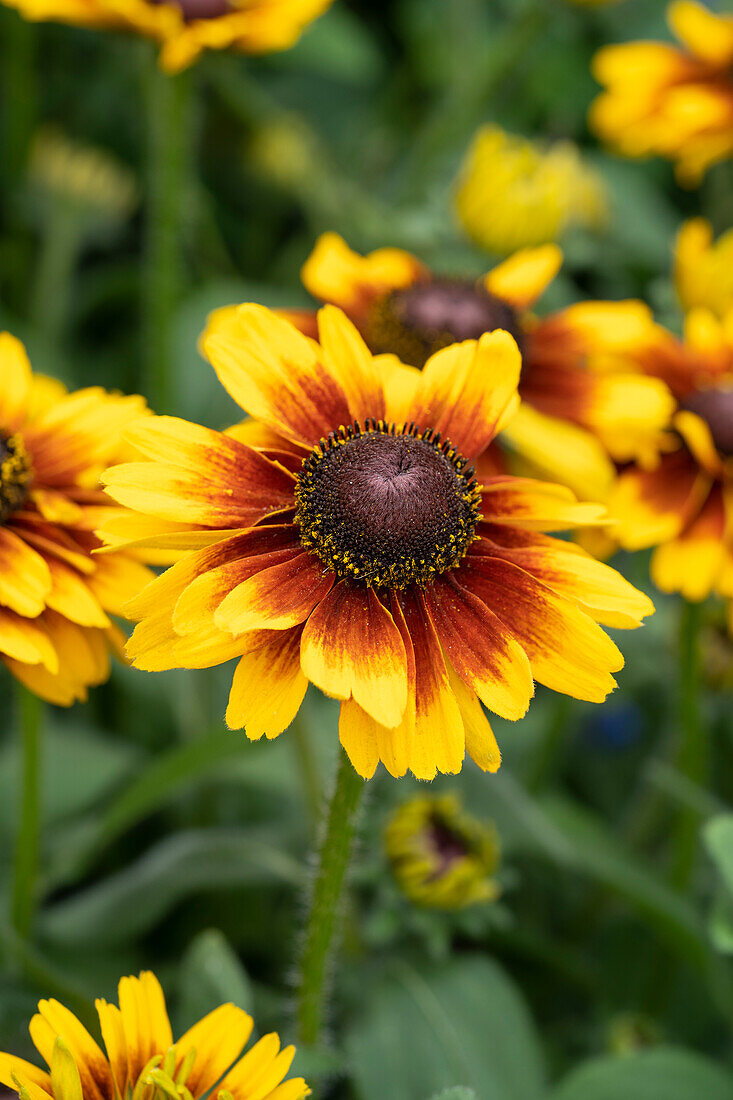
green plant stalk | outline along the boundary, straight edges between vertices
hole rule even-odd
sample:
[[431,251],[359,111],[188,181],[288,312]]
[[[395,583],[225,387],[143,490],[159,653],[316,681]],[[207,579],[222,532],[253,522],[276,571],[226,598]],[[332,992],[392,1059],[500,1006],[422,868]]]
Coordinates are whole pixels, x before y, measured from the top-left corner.
[[56,347],[63,341],[71,310],[71,292],[82,240],[82,229],[78,213],[61,201],[49,218],[45,226],[35,278],[32,311],[34,325],[43,336],[49,347]]
[[30,143],[35,126],[37,113],[36,62],[36,28],[13,11],[6,10],[2,12],[3,63],[2,67],[4,140],[3,163],[9,182],[18,183],[26,167]]
[[13,929],[22,940],[28,940],[32,927],[36,901],[40,828],[40,773],[42,701],[36,696],[19,685],[18,690],[18,712],[20,720],[21,748],[21,773],[19,813],[11,899],[11,921]]
[[[703,787],[709,773],[709,742],[700,711],[700,693],[701,671],[700,642],[701,605],[686,602],[682,603],[679,643],[679,748],[677,758],[678,771],[692,784]],[[694,865],[700,820],[698,812],[693,807],[681,806],[674,829],[671,880],[673,885],[682,890],[687,886]]]
[[313,1046],[319,1041],[323,1026],[326,985],[330,962],[336,947],[335,935],[343,884],[353,845],[359,803],[364,783],[354,770],[345,753],[341,752],[334,790],[322,839],[305,929],[299,968],[297,998],[297,1027],[299,1043]]
[[189,193],[187,183],[192,132],[192,77],[189,72],[170,77],[158,68],[156,50],[150,49],[145,72],[145,100],[147,131],[147,163],[144,261],[142,283],[142,366],[141,388],[156,412],[171,412],[173,357],[173,328],[176,310],[184,288],[182,248],[181,243],[185,206]]

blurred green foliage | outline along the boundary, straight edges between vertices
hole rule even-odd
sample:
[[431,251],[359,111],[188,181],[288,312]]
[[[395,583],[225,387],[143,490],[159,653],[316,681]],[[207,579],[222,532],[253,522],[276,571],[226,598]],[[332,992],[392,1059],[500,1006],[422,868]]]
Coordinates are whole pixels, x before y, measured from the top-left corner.
[[[660,597],[652,624],[620,641],[627,659],[618,693],[601,708],[565,702],[541,690],[525,722],[495,722],[505,762],[495,778],[473,769],[435,782],[436,791],[459,790],[468,811],[497,822],[504,854],[503,899],[493,910],[455,915],[413,912],[391,882],[380,842],[386,816],[419,785],[380,774],[372,783],[346,910],[343,961],[334,986],[329,1047],[299,1052],[294,1068],[312,1081],[316,1097],[362,1100],[671,1100],[732,1099],[731,854],[730,796],[733,766],[731,699],[711,688],[704,703],[715,765],[707,787],[691,786],[675,769],[676,601]],[[339,0],[292,51],[256,60],[210,54],[194,71],[196,110],[182,237],[185,291],[175,322],[175,390],[170,411],[221,428],[238,413],[196,351],[196,339],[209,309],[246,298],[284,307],[308,304],[297,274],[318,232],[334,228],[359,250],[394,243],[411,249],[439,271],[478,275],[493,262],[461,237],[451,212],[451,183],[476,126],[489,120],[541,140],[570,136],[602,173],[611,194],[611,221],[604,234],[576,233],[565,241],[567,263],[541,308],[551,308],[582,297],[643,296],[671,326],[680,325],[669,274],[674,234],[683,218],[703,211],[720,231],[730,223],[728,169],[714,168],[700,192],[679,191],[669,164],[623,162],[593,144],[584,116],[594,91],[589,59],[603,42],[665,35],[662,0],[633,0],[592,10],[561,0]],[[43,853],[40,910],[31,947],[17,943],[0,918],[0,1049],[30,1056],[26,1024],[40,995],[55,994],[89,1019],[93,995],[112,996],[119,975],[154,968],[168,990],[178,1028],[228,999],[254,1012],[258,1029],[292,1034],[291,979],[309,860],[308,804],[293,736],[258,745],[222,728],[229,669],[150,676],[119,668],[86,706],[52,714],[43,751]],[[89,219],[46,194],[41,202],[25,170],[28,144],[40,122],[59,125],[75,139],[105,149],[134,171],[142,190],[145,122],[141,86],[150,48],[145,42],[50,25],[27,26],[2,9],[4,167],[0,205],[0,324],[26,340],[35,368],[77,384],[137,390],[142,356],[139,318],[142,206],[125,219]],[[17,740],[9,679],[0,673],[0,912],[4,912],[17,797]],[[669,884],[671,827],[682,808],[708,823],[690,884],[682,893]],[[311,691],[303,718],[324,791],[336,761],[335,706]],[[647,591],[647,560],[642,555],[616,563]],[[629,1014],[654,1026],[627,1028],[624,1054],[611,1041]]]

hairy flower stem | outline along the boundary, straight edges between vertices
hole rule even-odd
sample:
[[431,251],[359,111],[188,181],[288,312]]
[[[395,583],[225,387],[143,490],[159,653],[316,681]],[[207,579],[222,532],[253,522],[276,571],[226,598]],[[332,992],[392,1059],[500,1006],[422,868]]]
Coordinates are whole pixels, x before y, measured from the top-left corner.
[[311,895],[300,960],[297,996],[297,1026],[299,1042],[306,1045],[315,1045],[321,1036],[328,969],[336,944],[334,936],[339,912],[339,903],[354,838],[358,806],[364,783],[354,770],[346,755],[342,751],[319,855],[318,865]]
[[40,762],[42,703],[36,696],[19,685],[18,690],[18,711],[20,722],[22,768],[21,773],[19,813],[11,901],[11,925],[20,938],[27,941],[32,925],[36,899],[37,873],[40,827]]
[[147,123],[146,237],[142,287],[143,366],[141,388],[157,413],[170,412],[173,347],[173,323],[183,287],[182,272],[184,268],[181,243],[186,200],[192,121],[191,73],[168,76],[158,69],[155,51],[151,49],[145,75],[145,96]]
[[[692,784],[701,786],[705,784],[709,768],[708,740],[700,712],[700,639],[701,605],[684,602],[682,606],[679,645],[679,748],[677,756],[677,766],[681,774]],[[681,890],[686,887],[693,869],[698,838],[699,814],[695,809],[685,805],[680,809],[673,835],[672,883]]]

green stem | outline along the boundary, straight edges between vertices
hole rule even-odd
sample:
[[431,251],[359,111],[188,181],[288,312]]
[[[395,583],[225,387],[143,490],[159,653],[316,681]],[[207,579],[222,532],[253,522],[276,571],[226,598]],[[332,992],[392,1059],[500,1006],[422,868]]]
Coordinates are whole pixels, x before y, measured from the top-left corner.
[[7,10],[2,13],[2,24],[4,45],[2,70],[4,135],[3,140],[3,162],[9,178],[13,183],[18,183],[27,163],[28,153],[37,114],[37,96],[35,67],[36,51],[36,28],[16,13]]
[[39,698],[24,688],[18,687],[22,769],[20,788],[19,822],[17,831],[11,906],[11,923],[16,933],[25,941],[29,938],[35,909],[40,827],[40,749],[42,704]]
[[334,791],[330,804],[327,822],[321,845],[318,866],[313,886],[300,961],[297,1014],[298,1035],[301,1045],[315,1045],[322,1032],[328,965],[335,948],[334,935],[345,873],[349,862],[356,825],[356,813],[364,783],[354,770],[345,753],[341,753]]
[[49,347],[57,347],[63,340],[69,318],[74,276],[81,242],[81,229],[78,216],[61,201],[51,215],[44,232],[35,280],[32,307],[32,318],[35,326],[44,337]]
[[151,50],[145,76],[147,131],[147,188],[145,253],[142,290],[143,374],[141,388],[157,412],[168,412],[172,396],[173,331],[175,315],[184,287],[183,273],[182,238],[187,190],[192,120],[191,73],[168,76],[159,70],[155,53]]
[[[691,783],[703,788],[709,772],[708,741],[700,713],[700,639],[701,605],[683,602],[681,614],[679,648],[679,748],[677,758],[678,771]],[[671,879],[676,888],[684,889],[688,883],[695,861],[700,815],[694,808],[683,806],[680,810],[674,831]]]

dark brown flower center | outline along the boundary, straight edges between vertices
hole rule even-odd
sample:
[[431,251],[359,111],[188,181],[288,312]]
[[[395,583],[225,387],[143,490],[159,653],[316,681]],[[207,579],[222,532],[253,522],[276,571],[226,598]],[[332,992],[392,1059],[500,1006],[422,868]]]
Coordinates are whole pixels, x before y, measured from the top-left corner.
[[429,849],[436,861],[436,869],[431,877],[436,878],[440,877],[448,872],[456,862],[466,857],[470,852],[470,845],[468,839],[452,828],[448,824],[441,816],[434,816],[430,822],[427,831],[426,838]]
[[725,456],[733,456],[733,387],[725,389],[721,387],[695,391],[680,402],[680,408],[694,413],[706,422],[717,450]]
[[19,435],[10,435],[0,431],[0,524],[4,523],[12,513],[18,510],[26,501],[32,476],[32,468],[29,456]]
[[486,332],[501,328],[506,330],[515,338],[521,349],[522,329],[516,312],[510,304],[486,291],[481,285],[459,280],[438,279],[428,282],[418,282],[407,288],[393,291],[377,299],[372,305],[367,319],[365,337],[374,354],[391,352],[410,365],[422,368],[429,357],[443,347],[469,339],[477,339]]
[[431,430],[421,431],[413,424],[401,428],[371,420],[362,428],[358,423],[323,440],[304,461],[296,486],[297,518],[302,546],[316,554],[326,567],[337,575],[375,587],[404,588],[413,583],[423,585],[460,562],[474,539],[478,521],[480,496],[473,469],[448,441],[443,441]]
[[227,14],[234,10],[235,6],[227,0],[152,0],[154,4],[170,3],[179,8],[186,22],[198,20],[214,19]]

